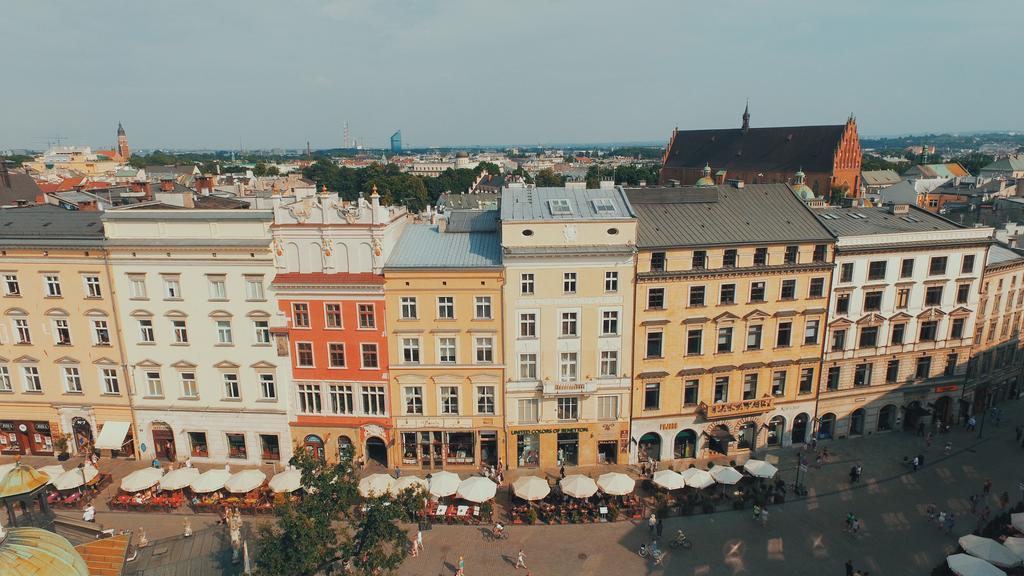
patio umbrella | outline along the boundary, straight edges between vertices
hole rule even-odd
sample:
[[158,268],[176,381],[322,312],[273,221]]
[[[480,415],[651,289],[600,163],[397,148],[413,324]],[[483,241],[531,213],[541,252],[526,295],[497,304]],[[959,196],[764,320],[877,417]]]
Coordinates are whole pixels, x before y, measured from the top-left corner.
[[682,488],[686,485],[683,476],[671,470],[660,470],[655,472],[653,478],[653,483],[663,488],[670,490],[674,490]]
[[958,576],[1007,576],[1004,571],[981,559],[965,554],[956,554],[951,556],[947,557],[947,564],[952,572]]
[[563,493],[575,498],[587,498],[593,495],[598,489],[595,481],[589,477],[579,474],[573,474],[562,479],[559,483]]
[[494,498],[497,488],[497,484],[487,478],[480,476],[475,476],[466,479],[460,483],[456,496],[475,503],[481,503]]
[[992,539],[970,534],[959,538],[958,542],[965,552],[975,557],[982,559],[998,567],[1005,568],[1011,568],[1020,565],[1021,561],[1020,557],[1004,545]]
[[13,463],[0,464],[0,481],[2,481],[8,472],[16,466],[18,462],[11,462]]
[[199,475],[196,479],[191,482],[190,487],[194,493],[208,493],[220,490],[231,476],[231,473],[223,469],[211,469]]
[[67,490],[80,487],[96,478],[99,472],[96,468],[90,465],[87,465],[82,468],[74,468],[66,471],[51,482],[55,489],[60,490]]
[[275,493],[289,493],[301,488],[301,470],[295,469],[290,469],[279,473],[272,477],[269,483],[270,489]]
[[451,496],[457,492],[461,480],[457,474],[445,471],[433,473],[429,482],[429,493],[437,497]]
[[616,472],[611,472],[600,475],[596,483],[602,491],[607,494],[620,496],[632,493],[635,487],[635,480],[625,474]]
[[1020,532],[1024,532],[1024,512],[1018,513],[1011,514],[1011,525]]
[[547,481],[536,476],[524,476],[517,479],[513,484],[513,491],[518,497],[528,501],[534,501],[544,499],[550,492],[550,487]]
[[1020,558],[1024,559],[1024,538],[1018,537],[1008,537],[1003,543],[1006,547],[1016,554]]
[[410,488],[420,489],[427,491],[429,487],[427,481],[414,475],[407,476],[402,476],[396,480],[392,489],[392,493],[397,495]]
[[250,470],[244,470],[234,474],[229,478],[225,484],[227,491],[234,494],[243,494],[254,490],[262,485],[266,479],[266,474],[259,470],[252,469]]
[[716,466],[710,470],[710,474],[717,483],[725,485],[734,485],[744,476],[734,468],[729,466]]
[[147,467],[132,472],[122,478],[120,485],[121,490],[128,492],[137,492],[148,489],[157,484],[163,475],[163,470],[159,468]]
[[179,490],[189,486],[200,475],[200,471],[195,468],[190,468],[186,467],[173,470],[169,472],[160,479],[159,485],[162,490]]
[[690,473],[684,477],[685,482],[687,486],[699,489],[703,489],[715,484],[715,480],[709,472],[695,468],[689,469]]
[[360,480],[358,487],[360,495],[370,498],[384,496],[390,492],[395,482],[394,478],[387,474],[377,473],[365,477]]
[[774,466],[764,461],[760,460],[750,459],[745,462],[743,466],[745,471],[757,478],[773,478],[777,472],[777,468]]
[[[65,469],[60,465],[49,465],[37,469],[37,471],[44,472],[49,476],[50,480],[50,484],[52,484],[56,478],[65,472]],[[0,472],[0,479],[1,481],[5,472]]]

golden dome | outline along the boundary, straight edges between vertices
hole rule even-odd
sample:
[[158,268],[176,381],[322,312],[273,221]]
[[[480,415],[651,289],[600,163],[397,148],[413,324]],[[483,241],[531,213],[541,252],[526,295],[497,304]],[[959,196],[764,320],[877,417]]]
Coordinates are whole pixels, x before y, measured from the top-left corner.
[[715,182],[711,176],[711,169],[707,162],[703,170],[703,176],[695,182],[695,186],[714,186]]
[[14,468],[10,470],[7,474],[0,482],[0,499],[30,493],[49,482],[49,478],[47,474],[38,471],[31,467],[19,461]]
[[800,169],[794,174],[794,182],[791,187],[795,195],[802,200],[810,200],[815,198],[814,192],[805,182],[805,173]]
[[89,570],[84,560],[67,539],[59,535],[40,528],[11,528],[4,536],[0,536],[0,574],[23,574],[35,576],[89,576]]

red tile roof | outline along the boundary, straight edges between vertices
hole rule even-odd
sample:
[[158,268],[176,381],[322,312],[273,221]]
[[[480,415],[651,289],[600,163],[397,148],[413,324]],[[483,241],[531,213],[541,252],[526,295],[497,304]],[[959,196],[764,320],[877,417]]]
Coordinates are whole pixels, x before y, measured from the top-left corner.
[[369,284],[378,285],[384,285],[384,276],[371,273],[282,273],[275,276],[272,284],[287,284],[348,285],[352,284],[363,285]]

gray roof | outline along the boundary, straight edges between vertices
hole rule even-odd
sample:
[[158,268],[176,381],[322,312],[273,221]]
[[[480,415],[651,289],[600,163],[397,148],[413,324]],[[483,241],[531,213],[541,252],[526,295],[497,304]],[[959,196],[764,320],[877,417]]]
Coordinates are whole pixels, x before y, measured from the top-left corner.
[[633,188],[626,191],[632,206],[638,215],[638,246],[642,248],[685,246],[731,245],[815,241],[829,241],[833,239],[787,184],[750,184],[740,188],[730,186]]
[[998,159],[981,169],[984,171],[1024,171],[1024,155],[1015,155]]
[[0,245],[36,245],[59,246],[96,245],[102,243],[104,235],[100,212],[66,210],[52,205],[39,205],[19,208],[8,208],[0,210]]
[[878,193],[884,202],[892,203],[911,204],[916,204],[918,194],[915,183],[910,181],[904,180],[894,185],[881,189]]
[[866,235],[947,230],[961,230],[963,227],[927,211],[911,205],[907,214],[892,214],[889,208],[880,207],[860,208],[839,208],[833,207],[814,210],[814,214],[828,230],[837,236],[862,236]]
[[991,246],[988,253],[987,262],[988,266],[1000,265],[1017,260],[1024,260],[1024,255],[1014,250],[1003,244],[997,243]]
[[886,170],[874,170],[862,171],[862,179],[865,185],[870,186],[879,186],[892,185],[900,182],[901,178],[899,174],[893,170],[890,169]]
[[109,210],[103,213],[103,220],[152,220],[156,221],[171,220],[252,220],[273,221],[273,212],[269,210],[235,210],[231,209],[221,210],[197,209],[187,209],[180,208],[169,210],[156,209],[152,210],[140,210],[118,209]]
[[501,251],[499,234],[495,232],[440,232],[437,225],[411,224],[406,226],[400,239],[383,269],[464,268],[501,268]]
[[[617,220],[632,219],[636,217],[635,213],[621,188],[605,189],[586,189],[543,187],[539,188],[513,188],[505,189],[502,194],[500,212],[502,221],[566,220],[570,221],[587,220]],[[551,200],[567,200],[569,208],[564,214],[552,213]],[[612,210],[598,213],[593,202],[597,199],[607,199],[612,201]]]
[[481,192],[472,194],[456,193],[445,193],[440,196],[438,203],[439,206],[443,206],[450,210],[471,209],[483,209],[487,206],[492,204],[496,207],[499,203],[501,198],[501,192]]
[[497,212],[492,210],[485,211],[471,210],[458,210],[450,212],[447,216],[447,232],[496,232],[498,229]]
[[[35,202],[37,198],[41,193],[39,186],[31,176],[25,173],[7,170],[5,166],[0,166],[0,205],[4,206],[17,204],[18,201]],[[0,163],[5,162],[0,159]]]

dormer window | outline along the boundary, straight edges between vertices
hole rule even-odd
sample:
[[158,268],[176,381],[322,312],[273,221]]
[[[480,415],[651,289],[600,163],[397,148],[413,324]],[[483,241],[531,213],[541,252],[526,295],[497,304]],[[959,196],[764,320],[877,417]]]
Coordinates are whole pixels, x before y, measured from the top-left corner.
[[614,203],[610,198],[596,198],[591,201],[594,211],[598,214],[614,214],[616,211]]
[[558,199],[552,199],[548,201],[549,209],[552,215],[569,215],[573,213],[568,199],[560,198]]

